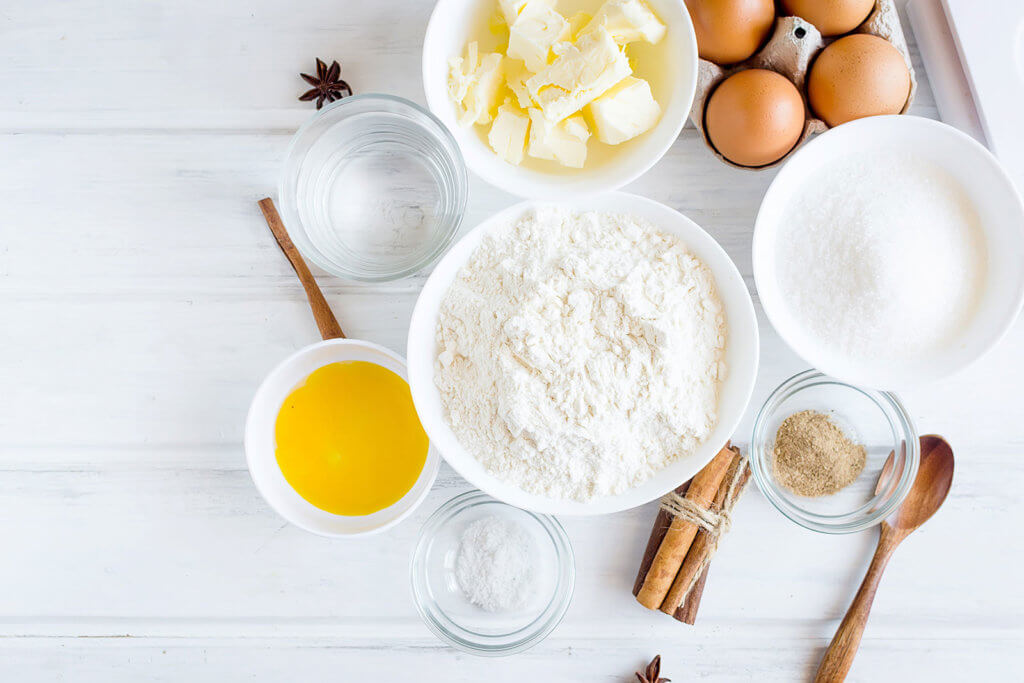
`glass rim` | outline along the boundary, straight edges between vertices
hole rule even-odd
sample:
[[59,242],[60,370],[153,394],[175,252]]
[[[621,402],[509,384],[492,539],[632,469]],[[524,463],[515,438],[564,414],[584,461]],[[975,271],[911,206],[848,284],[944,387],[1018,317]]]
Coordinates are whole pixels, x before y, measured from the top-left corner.
[[[783,381],[767,398],[755,417],[750,444],[750,463],[753,476],[763,494],[775,508],[790,520],[810,530],[831,534],[842,534],[858,532],[876,525],[891,515],[905,499],[915,479],[920,459],[920,446],[918,433],[912,419],[898,396],[894,393],[861,387],[833,378],[813,368],[796,374]],[[824,514],[812,512],[793,503],[783,496],[774,478],[766,469],[770,454],[769,444],[774,440],[767,432],[768,421],[782,403],[800,392],[822,384],[829,384],[855,391],[874,402],[883,413],[898,436],[894,451],[903,450],[902,468],[899,478],[886,486],[886,490],[857,508],[840,514]]]

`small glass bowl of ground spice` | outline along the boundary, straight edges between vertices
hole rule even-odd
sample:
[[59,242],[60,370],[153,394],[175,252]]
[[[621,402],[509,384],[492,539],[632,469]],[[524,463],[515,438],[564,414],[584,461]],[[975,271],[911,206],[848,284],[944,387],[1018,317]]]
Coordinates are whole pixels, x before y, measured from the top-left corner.
[[[869,528],[889,516],[907,495],[915,477],[920,457],[918,435],[910,417],[896,394],[853,386],[810,369],[783,382],[768,398],[755,419],[750,451],[752,473],[759,487],[771,503],[791,520],[809,529],[826,533],[849,533]],[[893,465],[885,467],[891,453]]]

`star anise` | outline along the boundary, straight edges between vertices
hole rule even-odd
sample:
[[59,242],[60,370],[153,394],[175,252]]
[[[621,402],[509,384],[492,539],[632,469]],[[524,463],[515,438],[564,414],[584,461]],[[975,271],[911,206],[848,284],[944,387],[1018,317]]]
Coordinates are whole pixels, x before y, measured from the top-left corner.
[[316,58],[316,77],[304,73],[300,74],[301,78],[314,87],[304,93],[299,97],[299,101],[311,101],[316,100],[316,107],[319,111],[325,101],[329,103],[338,100],[343,97],[352,95],[352,90],[348,83],[340,78],[341,67],[337,60],[333,61],[329,67],[321,59]]
[[639,683],[669,683],[670,679],[660,677],[660,670],[661,658],[658,654],[647,666],[643,672],[635,672]]

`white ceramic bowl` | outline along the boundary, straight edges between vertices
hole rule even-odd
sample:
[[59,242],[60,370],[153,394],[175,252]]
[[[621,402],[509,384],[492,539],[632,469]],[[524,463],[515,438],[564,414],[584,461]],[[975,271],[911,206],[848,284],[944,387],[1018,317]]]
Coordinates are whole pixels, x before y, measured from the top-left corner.
[[412,315],[407,353],[410,385],[419,417],[433,444],[452,467],[470,483],[503,502],[536,512],[581,515],[608,513],[631,508],[658,498],[688,479],[705,466],[732,436],[748,405],[757,372],[759,348],[757,323],[749,292],[733,262],[715,240],[691,220],[674,210],[650,199],[623,193],[608,194],[559,202],[557,206],[576,211],[591,210],[640,216],[662,230],[680,237],[692,253],[701,259],[713,273],[725,311],[729,331],[726,351],[727,377],[721,385],[717,426],[705,442],[693,455],[678,460],[642,484],[617,495],[597,498],[586,502],[554,499],[529,493],[502,481],[487,471],[477,459],[463,448],[444,417],[440,394],[434,382],[434,366],[437,353],[436,330],[441,303],[458,272],[488,233],[514,221],[525,213],[551,203],[526,201],[513,206],[489,218],[461,239],[438,264],[422,290]]
[[[1024,206],[1010,178],[990,152],[972,138],[950,126],[931,119],[904,115],[864,118],[833,128],[797,150],[782,168],[766,192],[756,220],[753,242],[753,270],[760,301],[774,328],[796,353],[822,372],[852,384],[887,390],[911,388],[949,375],[967,366],[994,346],[1010,328],[1024,300]],[[921,354],[911,362],[904,361],[855,362],[814,342],[803,333],[791,314],[778,287],[775,260],[777,230],[792,197],[829,162],[853,152],[873,149],[902,151],[929,160],[947,171],[963,188],[975,206],[987,240],[988,276],[977,312],[964,332],[936,353]]]
[[249,470],[258,491],[273,509],[288,522],[313,533],[333,537],[359,536],[382,531],[393,526],[409,515],[423,501],[433,484],[439,468],[440,459],[434,447],[429,448],[424,466],[413,488],[395,504],[373,514],[361,516],[346,516],[333,514],[316,507],[301,497],[286,481],[276,461],[274,431],[277,415],[286,397],[315,370],[331,363],[346,361],[367,361],[389,369],[408,381],[405,362],[398,354],[378,345],[360,340],[334,339],[316,343],[301,349],[283,361],[268,375],[255,394],[248,415],[245,433],[245,448]]
[[[424,90],[429,109],[450,129],[457,141],[467,164],[475,173],[492,185],[522,197],[554,199],[597,193],[622,187],[650,169],[666,152],[677,138],[686,120],[694,97],[697,79],[698,55],[695,34],[688,12],[681,0],[647,0],[652,9],[668,28],[665,38],[671,56],[668,77],[674,84],[667,101],[660,101],[664,113],[659,123],[612,163],[577,170],[569,169],[559,173],[547,173],[510,165],[499,158],[473,128],[458,126],[455,117],[455,109],[448,95],[448,64],[450,59],[464,54],[467,43],[473,40],[474,29],[498,10],[497,0],[438,0],[427,27],[423,48],[422,63]],[[595,10],[602,0],[594,0]]]

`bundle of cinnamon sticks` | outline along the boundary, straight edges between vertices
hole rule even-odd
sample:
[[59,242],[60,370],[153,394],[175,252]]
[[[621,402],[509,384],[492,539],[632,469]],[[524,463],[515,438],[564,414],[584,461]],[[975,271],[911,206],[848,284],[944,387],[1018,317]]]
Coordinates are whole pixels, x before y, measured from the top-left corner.
[[[718,542],[714,533],[692,521],[675,515],[664,508],[659,511],[632,591],[639,603],[650,609],[659,610],[687,624],[694,625],[709,568],[708,561]],[[689,481],[675,490],[676,494],[692,504],[695,509],[707,509],[713,518],[725,508],[730,508],[749,480],[750,468],[738,449],[727,444],[710,463]]]

